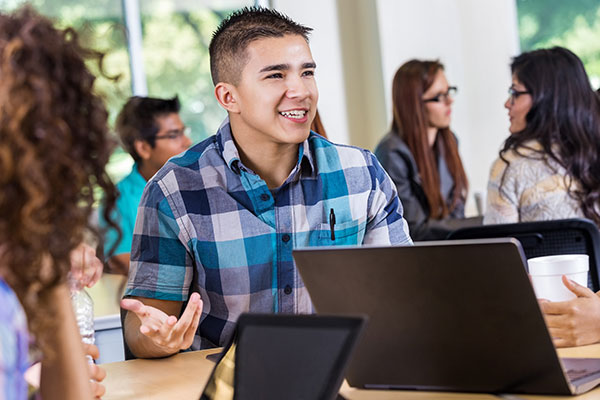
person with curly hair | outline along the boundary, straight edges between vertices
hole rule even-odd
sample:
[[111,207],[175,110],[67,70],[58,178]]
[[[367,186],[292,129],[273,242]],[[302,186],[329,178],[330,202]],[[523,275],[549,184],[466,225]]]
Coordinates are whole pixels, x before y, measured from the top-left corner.
[[591,86],[583,64],[577,56],[566,48],[556,47],[527,52],[515,57],[511,65],[512,83],[509,89],[509,97],[505,103],[510,122],[510,136],[506,139],[497,159],[492,165],[488,185],[487,206],[484,219],[484,224],[494,224],[585,217],[600,225],[600,101]]
[[[582,62],[575,54],[566,48],[555,47],[526,52],[516,57],[511,64],[512,82],[505,105],[510,119],[510,135],[506,140],[498,158],[492,166],[488,185],[487,208],[483,223],[492,224],[585,217],[600,225],[600,99],[592,88]],[[600,298],[598,294],[563,277],[563,284],[578,297],[566,302],[541,302],[541,308],[545,315],[547,326],[556,346],[560,347],[581,345],[600,342]]]
[[105,373],[96,366],[86,367],[86,359],[72,308],[67,281],[73,251],[82,243],[94,201],[94,187],[104,190],[106,202],[105,217],[109,222],[117,192],[104,170],[114,144],[107,131],[107,113],[101,98],[94,93],[95,78],[85,65],[83,58],[94,55],[100,63],[103,55],[81,48],[74,30],[56,30],[50,21],[26,6],[12,14],[0,14],[0,305],[0,399],[25,399],[27,389],[23,374],[28,365],[27,354],[31,345],[40,351],[42,360],[40,393],[44,399],[85,399],[101,396],[105,389],[97,382],[90,383],[90,377],[100,381]]

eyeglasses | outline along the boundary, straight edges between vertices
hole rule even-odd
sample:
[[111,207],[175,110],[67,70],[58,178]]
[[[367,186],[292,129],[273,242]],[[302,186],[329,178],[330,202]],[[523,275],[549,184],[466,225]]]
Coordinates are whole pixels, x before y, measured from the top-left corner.
[[450,99],[456,96],[457,92],[457,87],[451,85],[445,93],[440,93],[437,95],[431,98],[427,99],[423,99],[423,102],[427,103],[428,102],[446,102]]
[[514,104],[517,98],[521,95],[526,94],[530,94],[530,91],[524,90],[526,91],[521,91],[517,90],[512,86],[510,86],[508,90],[508,91],[510,98],[511,105],[515,105]]
[[170,140],[178,139],[182,138],[183,136],[187,136],[189,137],[191,133],[191,129],[190,127],[186,127],[182,129],[174,129],[170,130],[163,134],[155,137],[154,139],[156,140],[165,139],[172,139]]

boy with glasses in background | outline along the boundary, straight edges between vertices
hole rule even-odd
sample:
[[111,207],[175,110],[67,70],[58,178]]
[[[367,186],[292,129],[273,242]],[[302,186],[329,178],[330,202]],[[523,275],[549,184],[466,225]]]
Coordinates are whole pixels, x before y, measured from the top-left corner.
[[177,97],[166,99],[134,96],[129,99],[117,117],[116,130],[126,151],[132,156],[135,162],[130,173],[116,185],[119,192],[115,210],[116,221],[121,226],[122,238],[117,242],[116,230],[108,230],[105,235],[104,248],[105,256],[112,255],[107,260],[111,272],[115,272],[127,274],[129,263],[132,239],[137,213],[137,208],[147,181],[165,164],[168,159],[190,148],[189,128],[185,127],[179,115],[180,103]]

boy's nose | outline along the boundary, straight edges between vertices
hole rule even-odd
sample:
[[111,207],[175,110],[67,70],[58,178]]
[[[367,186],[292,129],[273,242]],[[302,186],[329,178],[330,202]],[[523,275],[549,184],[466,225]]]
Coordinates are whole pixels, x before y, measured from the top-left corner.
[[305,82],[300,78],[296,78],[290,80],[288,84],[288,88],[287,93],[288,97],[298,97],[302,98],[308,96],[310,92]]

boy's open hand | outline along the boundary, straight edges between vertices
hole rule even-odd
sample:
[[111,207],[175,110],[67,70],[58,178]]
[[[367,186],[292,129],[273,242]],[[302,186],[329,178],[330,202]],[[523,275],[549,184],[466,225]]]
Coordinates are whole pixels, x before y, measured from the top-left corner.
[[199,294],[193,292],[185,309],[179,320],[174,316],[170,316],[158,309],[154,307],[144,305],[141,301],[134,299],[125,299],[121,300],[121,307],[126,310],[135,313],[139,319],[141,324],[139,329],[142,334],[151,339],[154,344],[164,349],[172,354],[188,348],[192,345],[202,312],[203,304]]

